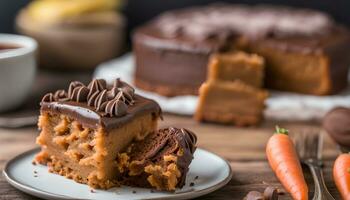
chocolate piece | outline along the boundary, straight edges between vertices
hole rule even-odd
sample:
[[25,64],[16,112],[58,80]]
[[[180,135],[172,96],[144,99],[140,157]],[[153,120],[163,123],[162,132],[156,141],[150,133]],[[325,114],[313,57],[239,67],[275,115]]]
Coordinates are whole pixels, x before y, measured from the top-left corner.
[[105,80],[103,79],[93,79],[88,86],[89,90],[94,92],[95,91],[101,91],[105,89],[106,89],[107,85]]
[[105,111],[108,115],[109,116],[118,116],[116,117],[124,116],[127,112],[127,106],[124,102],[119,100],[120,99],[116,99],[109,101],[106,105]]
[[278,194],[279,196],[277,189],[274,187],[270,186],[268,187],[264,190],[263,197],[264,195],[264,200],[278,200]]
[[117,87],[113,87],[107,92],[107,96],[108,100],[111,100],[115,98],[120,91]]
[[[136,62],[135,84],[141,88],[169,96],[192,94],[198,94],[198,89],[206,78],[208,59],[211,54],[223,51],[242,50],[258,54],[266,59],[266,81],[265,85],[269,88],[319,95],[332,94],[341,90],[347,86],[347,74],[350,63],[350,36],[348,30],[335,22],[327,15],[321,12],[310,10],[271,6],[247,6],[224,4],[226,5],[213,5],[182,9],[168,12],[158,17],[153,21],[139,28],[133,36],[133,46]],[[296,74],[304,74],[302,77]]]
[[244,199],[245,200],[264,200],[264,198],[262,194],[260,192],[256,191],[250,191]]
[[154,187],[159,190],[174,190],[178,187],[182,187],[185,183],[188,168],[193,158],[193,155],[196,148],[197,137],[194,133],[186,129],[181,129],[170,127],[169,128],[163,129],[149,135],[142,141],[136,142],[129,147],[126,152],[119,155],[117,159],[118,166],[122,166],[121,171],[125,174],[122,179],[122,182],[128,185],[143,187]]
[[124,102],[124,103],[128,105],[132,105],[133,103],[133,95],[135,94],[132,94],[128,91],[125,92],[122,90],[117,94],[116,99],[117,99]]
[[[87,100],[88,95],[89,91],[87,87],[85,86],[78,86],[74,88],[71,94],[71,96],[69,96],[70,99],[75,101],[78,102],[86,102]],[[61,100],[59,99],[58,99],[59,101]]]
[[68,97],[71,98],[73,94],[73,90],[77,87],[82,86],[84,86],[84,84],[78,81],[74,81],[70,83],[68,91]]
[[88,106],[94,106],[95,104],[95,102],[97,98],[100,94],[99,90],[98,92],[97,90],[92,93],[91,91],[92,91],[90,88],[90,94],[88,96],[88,100],[87,102]]
[[276,188],[271,186],[268,186],[264,191],[264,193],[263,194],[257,191],[250,191],[244,199],[245,200],[278,200],[278,192]]
[[60,101],[58,100],[64,101],[69,100],[67,92],[63,90],[59,90],[57,91],[56,91],[54,95],[54,100],[56,101]]
[[108,99],[107,98],[107,90],[102,90],[98,95],[95,100],[95,101],[94,105],[97,111],[102,111],[104,110],[104,106],[102,105],[106,105],[103,103],[106,103]]
[[44,96],[41,101],[44,102],[50,102],[54,101],[54,95],[51,93],[49,93],[45,95]]
[[349,148],[350,148],[350,109],[348,108],[343,107],[339,107],[333,109],[326,114],[323,120],[323,127],[327,132],[334,140],[335,142],[344,147]]

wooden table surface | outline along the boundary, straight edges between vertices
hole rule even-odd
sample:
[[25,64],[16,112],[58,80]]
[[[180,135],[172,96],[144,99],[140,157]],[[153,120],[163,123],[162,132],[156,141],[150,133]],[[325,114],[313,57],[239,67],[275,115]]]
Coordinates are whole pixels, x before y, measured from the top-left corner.
[[[211,124],[200,124],[188,117],[183,117],[171,115],[165,115],[165,119],[161,124],[162,127],[169,126],[184,127],[194,131],[198,136],[198,146],[213,152],[223,157],[229,161],[233,172],[233,178],[226,186],[219,190],[199,199],[242,199],[249,191],[254,190],[263,191],[267,185],[272,185],[282,189],[282,187],[277,180],[271,170],[266,160],[264,151],[266,142],[273,132],[276,122],[266,121],[258,127],[248,128],[237,128],[229,126],[223,126]],[[34,142],[38,132],[35,126],[30,128],[12,129],[0,129],[0,169],[2,170],[7,161],[16,155],[37,146]],[[338,192],[336,190],[331,174],[331,169],[335,158],[338,152],[334,143],[326,136],[324,148],[324,154],[325,166],[324,171],[327,186],[336,199],[340,199]],[[3,176],[0,176],[0,199],[37,199],[37,198],[27,195],[15,189],[6,182]],[[288,128],[292,132],[297,132],[309,127],[315,128],[319,128],[319,124],[308,122],[278,122],[279,125]],[[307,179],[312,190],[312,182],[310,174],[305,170]],[[289,195],[282,195],[280,199],[290,199]]]

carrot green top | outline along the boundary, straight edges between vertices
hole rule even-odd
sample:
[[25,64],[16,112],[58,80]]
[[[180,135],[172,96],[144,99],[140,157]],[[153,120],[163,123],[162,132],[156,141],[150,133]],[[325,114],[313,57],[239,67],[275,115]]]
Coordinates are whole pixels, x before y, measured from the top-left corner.
[[284,128],[280,128],[279,126],[274,127],[276,128],[275,133],[276,134],[283,134],[288,135],[289,131],[288,130]]

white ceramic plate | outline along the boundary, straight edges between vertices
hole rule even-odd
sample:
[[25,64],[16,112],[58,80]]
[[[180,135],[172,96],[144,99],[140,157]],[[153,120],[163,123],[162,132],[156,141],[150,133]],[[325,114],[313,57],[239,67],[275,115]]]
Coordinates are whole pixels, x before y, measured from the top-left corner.
[[[227,161],[216,155],[202,149],[197,149],[195,153],[193,162],[191,163],[189,172],[187,176],[186,185],[181,189],[177,190],[173,193],[169,192],[160,192],[142,188],[126,187],[112,188],[106,191],[102,190],[94,190],[92,193],[90,188],[86,185],[77,183],[71,180],[55,174],[49,173],[46,166],[32,164],[34,156],[40,149],[34,149],[17,156],[8,162],[4,169],[3,173],[8,182],[15,187],[25,192],[38,197],[48,199],[101,199],[105,200],[116,199],[188,199],[198,197],[209,193],[222,187],[228,183],[232,176],[231,168]],[[191,181],[194,185],[190,186]]]

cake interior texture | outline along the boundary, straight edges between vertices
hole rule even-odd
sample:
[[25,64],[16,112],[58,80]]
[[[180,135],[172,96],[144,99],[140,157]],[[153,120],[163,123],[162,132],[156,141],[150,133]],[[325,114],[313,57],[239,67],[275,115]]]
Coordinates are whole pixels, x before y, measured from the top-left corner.
[[229,53],[217,53],[211,56],[209,61],[208,68],[208,79],[212,80],[233,81],[238,79],[251,86],[259,88],[263,86],[264,76],[264,58],[259,56],[255,54],[249,54],[242,52],[233,52]]
[[203,83],[199,90],[200,94],[196,112],[194,117],[199,121],[217,122],[227,124],[232,124],[240,126],[254,125],[261,121],[265,105],[264,102],[268,95],[266,91],[250,86],[239,80],[232,81],[234,82],[220,81],[210,81]]
[[[252,47],[252,51],[262,56],[266,59],[266,74],[265,83],[267,87],[280,90],[293,91],[302,93],[318,95],[322,94],[326,94],[333,89],[334,93],[343,88],[346,84],[346,80],[342,78],[341,73],[337,73],[340,79],[337,81],[343,81],[337,85],[332,85],[334,77],[330,72],[330,58],[326,55],[322,53],[316,54],[306,53],[294,51],[283,51],[277,48],[262,44],[258,44]],[[332,67],[334,71],[341,70],[345,73],[347,73],[347,67],[340,67],[338,70],[335,64]]]
[[117,154],[123,150],[133,141],[141,140],[150,133],[157,129],[157,119],[151,114],[146,114],[136,117],[128,123],[117,128],[106,131],[101,125],[96,128],[90,128],[83,125],[78,121],[70,116],[66,115],[53,113],[44,111],[40,114],[39,125],[41,132],[36,142],[43,147],[41,153],[37,155],[36,160],[43,164],[47,164],[50,171],[74,180],[80,183],[84,183],[94,188],[101,188],[106,189],[120,184],[116,181],[118,174],[118,170],[115,160]]
[[195,151],[197,138],[193,133],[188,130],[169,127],[171,128],[161,129],[156,132],[150,134],[142,141],[136,141],[129,146],[125,152],[118,154],[117,161],[120,171],[125,174],[121,177],[121,183],[128,185],[142,187],[154,187],[158,190],[164,190],[173,191],[177,188],[181,188],[185,183],[187,173]]

